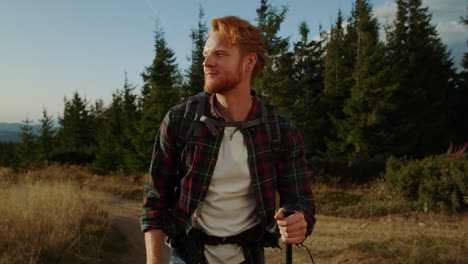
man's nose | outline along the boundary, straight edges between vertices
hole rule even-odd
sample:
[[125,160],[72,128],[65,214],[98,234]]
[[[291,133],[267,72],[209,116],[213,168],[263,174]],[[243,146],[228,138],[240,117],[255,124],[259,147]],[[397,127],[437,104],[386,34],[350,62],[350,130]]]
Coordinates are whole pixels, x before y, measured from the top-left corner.
[[209,68],[215,66],[215,61],[212,55],[207,55],[204,60],[203,65],[205,67]]

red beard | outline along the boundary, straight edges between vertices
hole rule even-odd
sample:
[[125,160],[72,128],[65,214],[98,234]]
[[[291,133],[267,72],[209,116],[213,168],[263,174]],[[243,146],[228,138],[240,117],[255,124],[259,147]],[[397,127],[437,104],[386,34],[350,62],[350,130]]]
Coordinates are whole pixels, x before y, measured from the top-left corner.
[[216,93],[223,93],[227,92],[231,90],[238,85],[241,81],[242,75],[242,71],[240,65],[239,66],[236,72],[232,74],[225,74],[228,76],[222,77],[220,78],[216,77],[210,81],[207,81],[207,77],[205,74],[205,78],[204,91],[211,94]]

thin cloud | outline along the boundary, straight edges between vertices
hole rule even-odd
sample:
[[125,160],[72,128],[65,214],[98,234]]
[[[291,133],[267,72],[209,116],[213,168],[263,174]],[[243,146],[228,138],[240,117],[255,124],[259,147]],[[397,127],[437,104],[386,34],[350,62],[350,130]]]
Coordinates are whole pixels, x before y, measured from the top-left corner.
[[[468,28],[459,23],[460,17],[465,15],[466,5],[463,0],[423,0],[423,7],[429,6],[429,11],[432,15],[431,23],[435,25],[441,38],[445,44],[449,45],[465,41],[465,38],[468,34]],[[387,2],[373,10],[382,25],[393,23],[397,10],[397,5],[393,2]]]
[[[466,11],[467,3],[463,0],[422,0],[422,7],[429,7],[429,12],[432,16],[431,23],[436,26],[437,32],[442,40],[452,52],[454,56],[456,65],[458,61],[460,61],[463,54],[463,50],[466,50],[466,46],[465,42],[468,35],[468,27],[460,24],[460,17],[466,15]],[[381,6],[374,8],[374,13],[376,17],[378,17],[381,25],[392,25],[395,19],[397,10],[397,4],[393,1],[387,1]]]

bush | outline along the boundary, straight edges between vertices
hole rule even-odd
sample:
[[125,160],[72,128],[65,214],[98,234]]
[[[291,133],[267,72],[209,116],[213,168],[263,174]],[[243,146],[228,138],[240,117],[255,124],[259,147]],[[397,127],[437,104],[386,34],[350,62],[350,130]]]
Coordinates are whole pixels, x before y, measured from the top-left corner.
[[376,179],[385,169],[385,160],[379,157],[369,158],[355,158],[333,157],[322,158],[318,157],[313,157],[308,162],[310,170],[315,182],[319,183],[343,186],[347,186],[350,184],[364,184]]
[[468,208],[468,157],[465,153],[461,155],[449,153],[447,154],[427,157],[420,160],[412,160],[405,158],[398,159],[393,157],[389,158],[387,162],[387,167],[384,176],[387,183],[397,193],[407,199],[418,202],[420,208],[425,211],[448,212],[458,212]]

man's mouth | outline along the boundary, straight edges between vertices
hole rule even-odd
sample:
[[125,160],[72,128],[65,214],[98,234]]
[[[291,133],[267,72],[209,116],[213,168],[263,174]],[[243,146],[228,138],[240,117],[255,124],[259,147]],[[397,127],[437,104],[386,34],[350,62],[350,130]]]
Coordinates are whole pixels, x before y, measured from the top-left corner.
[[212,77],[219,76],[219,73],[215,72],[208,72],[204,75],[206,75],[206,77]]

